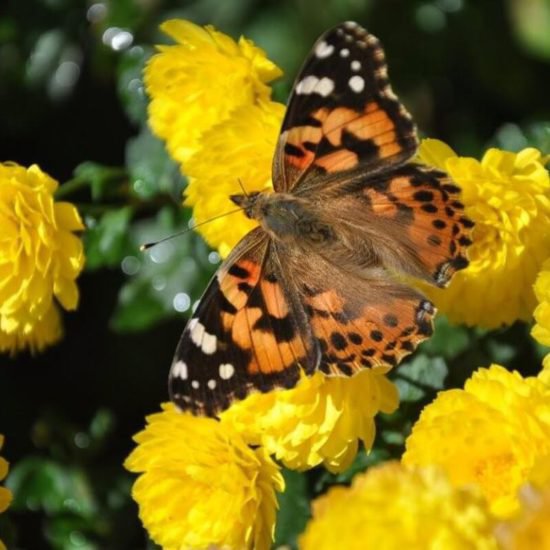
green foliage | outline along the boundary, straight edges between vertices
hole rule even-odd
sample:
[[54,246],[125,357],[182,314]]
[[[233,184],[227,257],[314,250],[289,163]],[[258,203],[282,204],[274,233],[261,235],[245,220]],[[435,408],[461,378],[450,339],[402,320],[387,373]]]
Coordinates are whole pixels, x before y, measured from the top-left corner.
[[126,162],[132,184],[132,191],[143,200],[151,199],[159,194],[167,194],[177,201],[181,200],[181,192],[183,188],[183,179],[175,162],[169,157],[163,142],[154,136],[145,125],[138,136],[129,140],[126,149]]
[[86,220],[88,228],[84,235],[87,263],[87,269],[92,270],[102,267],[114,267],[119,263],[123,255],[129,248],[127,231],[132,215],[133,211],[132,207],[128,206],[119,209],[106,212],[97,222],[91,217]]
[[279,495],[278,500],[279,506],[275,536],[275,546],[286,545],[296,547],[297,538],[303,531],[308,518],[310,517],[309,506],[310,495],[308,490],[306,477],[301,473],[285,469],[283,471],[285,483],[285,491]]

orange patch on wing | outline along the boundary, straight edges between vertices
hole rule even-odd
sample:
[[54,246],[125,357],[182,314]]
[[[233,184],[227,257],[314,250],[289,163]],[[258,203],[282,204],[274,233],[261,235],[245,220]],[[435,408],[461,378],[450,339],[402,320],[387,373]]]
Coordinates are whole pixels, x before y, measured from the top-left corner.
[[[398,143],[392,142],[382,146],[379,150],[379,154],[381,158],[385,158],[390,157],[397,154],[397,153],[401,152],[402,148]],[[392,136],[392,139],[395,139],[395,136]]]
[[364,140],[371,139],[391,131],[395,128],[394,124],[385,111],[378,110],[372,113],[362,116],[351,122],[345,128],[359,138]]
[[285,298],[282,292],[281,286],[277,283],[272,283],[265,280],[261,284],[261,289],[266,307],[268,313],[274,317],[281,319],[287,316],[289,312],[288,306]]
[[398,209],[396,205],[388,200],[386,195],[372,188],[366,187],[364,193],[369,199],[377,215],[380,215],[386,217],[393,217],[398,214]]
[[344,307],[344,301],[342,297],[335,292],[330,290],[328,290],[310,297],[308,297],[307,301],[313,308],[331,312],[342,312]]
[[325,120],[324,118],[322,129],[323,133],[333,146],[339,146],[341,143],[341,136],[343,130],[349,123],[358,118],[358,114],[355,110],[346,108],[337,108],[327,114]]
[[253,349],[254,353],[251,361],[246,368],[250,374],[256,374],[261,373],[266,374],[283,371],[296,363],[299,359],[303,358],[307,355],[307,351],[301,338],[296,337],[289,342],[278,342],[273,334],[267,332],[255,331],[252,335],[254,345]]
[[341,149],[323,156],[315,160],[315,165],[322,167],[328,172],[335,172],[354,168],[358,163],[358,157],[356,153],[346,149]]
[[300,150],[302,152],[302,156],[286,154],[285,157],[286,162],[301,170],[307,168],[313,161],[315,154],[304,146],[306,142],[318,144],[322,137],[322,132],[319,127],[309,126],[299,126],[289,130],[286,138],[286,142]]
[[243,308],[234,315],[231,330],[232,341],[240,347],[247,350],[253,348],[252,329],[254,324],[262,315],[261,309],[257,308]]
[[304,170],[313,162],[314,156],[313,152],[307,151],[302,157],[298,157],[290,155],[285,155],[286,162],[300,170]]
[[229,273],[229,268],[218,276],[218,280],[221,291],[227,300],[237,309],[243,308],[247,302],[248,296],[246,292],[241,291],[238,287],[239,283],[246,283],[252,286],[256,285],[260,276],[261,270],[261,266],[259,263],[244,259],[235,263],[235,266],[247,272],[247,276],[242,278]]

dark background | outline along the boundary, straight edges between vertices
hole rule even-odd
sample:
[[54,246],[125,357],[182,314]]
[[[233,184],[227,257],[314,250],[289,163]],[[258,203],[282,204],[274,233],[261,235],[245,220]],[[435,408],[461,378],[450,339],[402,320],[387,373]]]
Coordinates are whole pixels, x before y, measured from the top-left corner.
[[[199,237],[189,234],[162,248],[156,262],[136,251],[142,241],[161,237],[188,223],[190,213],[181,210],[179,198],[185,182],[159,142],[146,130],[146,98],[140,78],[142,66],[155,44],[166,40],[157,32],[160,21],[176,16],[202,24],[210,23],[234,37],[243,34],[255,40],[286,73],[275,87],[275,97],[284,102],[298,67],[319,33],[344,20],[356,20],[383,40],[394,89],[413,114],[423,135],[445,140],[461,155],[479,156],[492,145],[515,151],[532,144],[548,152],[550,141],[550,2],[543,0],[438,0],[426,1],[384,0],[270,1],[248,0],[115,0],[98,3],[70,0],[4,0],[0,8],[0,160],[37,165],[61,182],[71,181],[76,190],[65,198],[78,204],[89,228],[85,240],[89,266],[79,280],[81,302],[77,312],[66,314],[64,341],[42,354],[0,358],[0,432],[7,436],[2,454],[12,463],[8,485],[14,489],[15,500],[9,511],[0,517],[0,537],[10,548],[115,549],[153,548],[137,519],[137,509],[128,495],[132,479],[120,466],[132,447],[131,436],[143,427],[145,417],[167,399],[166,374],[187,313],[177,313],[172,305],[175,293],[183,293],[194,302],[217,263]],[[540,353],[528,339],[528,327],[520,324],[494,333],[450,327],[441,319],[436,337],[408,363],[414,366],[399,380],[404,402],[398,414],[382,419],[376,449],[369,457],[361,453],[352,471],[401,452],[403,439],[422,405],[431,399],[449,371],[444,387],[460,385],[476,366],[497,360],[528,373],[534,371]],[[330,476],[319,469],[304,476],[287,473],[289,487],[278,529],[278,542],[292,544],[306,519],[308,499],[336,481],[347,482],[350,476]]]

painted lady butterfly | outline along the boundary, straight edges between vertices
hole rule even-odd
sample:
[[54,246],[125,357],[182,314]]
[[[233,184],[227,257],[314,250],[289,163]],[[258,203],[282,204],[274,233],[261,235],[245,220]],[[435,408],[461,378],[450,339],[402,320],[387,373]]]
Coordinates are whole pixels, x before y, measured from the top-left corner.
[[470,242],[468,231],[474,224],[463,215],[463,206],[457,199],[459,191],[445,173],[410,161],[419,145],[412,119],[391,90],[382,48],[377,39],[355,23],[347,22],[325,33],[315,45],[296,82],[287,108],[273,164],[274,193],[257,192],[230,198],[260,225],[241,240],[212,280],[179,342],[169,377],[170,396],[180,409],[213,416],[256,389],[263,392],[279,387],[292,388],[300,378],[300,370],[309,375],[318,370],[333,376],[350,376],[365,367],[396,364],[432,332],[433,305],[403,281],[410,276],[444,288],[454,272],[467,266],[465,251]]

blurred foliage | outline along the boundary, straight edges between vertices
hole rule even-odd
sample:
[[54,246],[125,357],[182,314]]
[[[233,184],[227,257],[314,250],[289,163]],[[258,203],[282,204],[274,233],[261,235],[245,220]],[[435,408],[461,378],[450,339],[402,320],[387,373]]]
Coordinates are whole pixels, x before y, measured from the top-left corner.
[[[142,69],[155,44],[165,41],[157,25],[166,18],[179,17],[216,25],[226,33],[252,37],[285,70],[285,77],[275,85],[275,96],[284,102],[303,58],[319,33],[343,20],[355,19],[383,39],[395,88],[414,115],[423,134],[445,140],[461,154],[479,156],[488,145],[514,150],[531,145],[550,151],[550,2],[546,0],[487,0],[328,0],[320,4],[311,0],[107,0],[99,2],[76,0],[7,0],[0,9],[0,87],[2,159],[38,165],[64,183],[57,194],[76,202],[86,221],[87,272],[80,280],[82,299],[78,312],[67,316],[64,343],[35,358],[0,359],[0,432],[6,435],[4,454],[12,464],[8,482],[16,497],[10,511],[0,517],[0,537],[13,549],[134,549],[154,547],[142,529],[130,493],[132,479],[121,466],[132,445],[131,436],[142,428],[145,416],[166,400],[166,374],[183,323],[220,260],[192,231],[143,253],[138,246],[187,228],[191,220],[180,199],[186,182],[160,142],[148,129]],[[401,407],[392,415],[380,415],[376,445],[370,455],[361,450],[350,470],[337,476],[320,469],[304,474],[285,472],[287,492],[282,496],[276,542],[293,546],[309,515],[309,500],[335,483],[349,483],[354,473],[402,452],[404,440],[423,406],[442,388],[460,386],[476,367],[496,361],[529,375],[543,353],[528,337],[529,328],[522,324],[490,333],[451,325],[439,317],[435,336],[392,374],[401,394]]]

